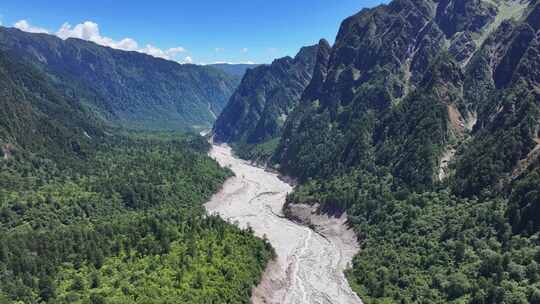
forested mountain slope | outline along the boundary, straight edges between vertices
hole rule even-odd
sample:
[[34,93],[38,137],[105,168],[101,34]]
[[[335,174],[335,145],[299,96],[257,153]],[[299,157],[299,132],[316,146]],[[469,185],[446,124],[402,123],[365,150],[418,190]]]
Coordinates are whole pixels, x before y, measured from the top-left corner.
[[184,65],[135,52],[127,52],[101,46],[84,40],[72,39],[63,40],[52,35],[26,33],[16,29],[0,27],[0,50],[43,71],[49,81],[68,95],[80,100],[99,114],[106,120],[129,128],[165,130],[209,127],[220,112],[236,87],[238,80],[217,69],[208,66]]
[[[537,59],[537,41],[534,16],[527,17],[533,6],[525,2],[451,1],[436,2],[426,1],[393,1],[388,5],[364,11],[344,21],[326,66],[327,74],[314,93],[307,93],[287,123],[276,160],[285,171],[302,177],[331,174],[344,168],[374,162],[389,168],[393,174],[412,186],[430,185],[446,174],[440,174],[440,164],[445,156],[453,155],[453,147],[469,135],[478,120],[473,136],[481,133],[487,119],[498,112],[491,99],[504,99],[496,96],[506,90],[525,86],[525,94],[533,94],[532,99],[538,98]],[[319,145],[323,146],[322,151],[312,148]],[[323,167],[315,173],[308,170]],[[310,164],[305,164],[304,159],[308,159]]]
[[344,21],[329,53],[318,55],[313,77],[297,106],[288,116],[271,163],[284,173],[298,178],[301,184],[288,199],[288,203],[320,204],[320,210],[334,213],[347,211],[351,225],[355,227],[363,247],[348,275],[353,288],[366,303],[540,303],[540,256],[538,204],[539,158],[540,80],[539,23],[540,5],[538,1],[428,0],[395,0],[386,5],[364,10]]
[[103,136],[104,132],[101,121],[83,104],[71,96],[65,94],[53,86],[45,75],[33,66],[15,59],[0,50],[0,89],[2,97],[0,99],[0,135],[1,157],[7,160],[22,151],[37,153],[48,156],[61,157],[65,155],[84,155],[89,147],[92,138],[99,138]]
[[303,47],[294,58],[286,57],[275,60],[271,65],[263,65],[247,71],[241,83],[216,121],[213,134],[216,141],[222,141],[234,143],[244,147],[236,149],[245,153],[256,146],[271,141],[280,135],[283,125],[289,114],[296,106],[305,88],[310,82],[316,58],[318,48],[330,48],[325,41],[319,46]]
[[356,259],[348,279],[366,303],[402,302],[535,303],[540,302],[538,223],[538,149],[540,89],[538,74],[540,61],[538,16],[540,8],[538,2],[442,1],[393,1],[388,5],[364,11],[344,21],[327,64],[319,63],[327,74],[314,91],[306,94],[287,122],[275,159],[283,171],[307,181],[289,199],[289,203],[322,203],[322,210],[346,210],[363,243],[363,249]]
[[[231,174],[206,155],[210,146],[201,136],[170,133],[129,133],[111,126],[113,112],[105,112],[107,99],[101,99],[98,87],[87,87],[85,77],[99,77],[98,72],[79,77],[67,73],[78,71],[81,66],[69,61],[77,59],[64,54],[57,62],[44,64],[25,57],[30,53],[0,49],[0,303],[169,303],[173,302],[198,303],[248,303],[252,286],[256,285],[274,252],[266,241],[256,238],[251,231],[239,229],[218,218],[206,214],[202,206]],[[56,56],[62,54],[54,45],[64,43],[50,36],[39,36],[39,41],[53,41],[39,52],[51,51]],[[85,45],[97,52],[114,52],[82,41],[73,41]],[[140,57],[151,65],[155,61],[146,57]],[[30,40],[36,37],[17,32]],[[153,82],[149,86],[159,87],[164,84]],[[103,66],[103,73],[115,71]],[[79,50],[87,56],[91,55],[88,50]],[[164,65],[176,64],[158,60]],[[106,89],[115,90],[115,83]],[[85,67],[96,67],[93,62]],[[22,44],[33,50],[31,44]]]

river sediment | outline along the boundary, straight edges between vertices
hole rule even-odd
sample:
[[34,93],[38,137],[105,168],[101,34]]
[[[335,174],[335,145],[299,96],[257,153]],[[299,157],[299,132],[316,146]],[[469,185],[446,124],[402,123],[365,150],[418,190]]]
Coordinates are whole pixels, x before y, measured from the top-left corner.
[[254,166],[243,160],[234,157],[230,148],[225,145],[213,145],[209,154],[223,166],[229,168],[237,175],[227,180],[223,187],[205,206],[210,214],[216,213],[226,220],[243,228],[250,226],[257,236],[267,238],[274,248],[277,254],[276,260],[269,263],[261,282],[252,292],[252,303],[285,304],[298,304],[317,303],[326,304],[349,303],[362,303],[360,299],[350,288],[343,272],[349,265],[353,256],[359,249],[354,233],[346,224],[346,213],[336,218],[315,212],[316,207],[304,205],[296,206],[289,210],[297,221],[291,221],[283,215],[283,208],[287,194],[293,190],[292,186],[281,179],[276,174]]

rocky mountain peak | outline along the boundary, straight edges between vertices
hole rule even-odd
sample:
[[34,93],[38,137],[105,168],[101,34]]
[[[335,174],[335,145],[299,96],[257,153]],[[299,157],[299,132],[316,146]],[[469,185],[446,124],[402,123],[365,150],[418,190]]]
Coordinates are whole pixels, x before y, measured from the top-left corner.
[[312,78],[310,84],[306,88],[303,94],[302,100],[310,100],[310,98],[319,94],[328,73],[328,66],[331,53],[332,50],[330,45],[325,39],[321,39],[318,44],[316,59],[314,66]]
[[[414,173],[410,166],[418,160],[416,153],[427,153],[423,150],[412,151],[406,144],[420,135],[433,146],[429,158],[432,165],[436,167],[448,144],[466,137],[478,120],[480,126],[485,125],[496,109],[488,104],[499,90],[512,88],[519,82],[525,83],[531,91],[538,87],[537,71],[538,57],[538,22],[533,18],[537,13],[537,4],[529,1],[444,0],[440,1],[418,0],[397,0],[385,5],[363,10],[342,23],[335,43],[330,52],[320,52],[318,63],[326,62],[326,54],[330,54],[326,65],[317,63],[312,81],[304,93],[303,100],[287,123],[275,158],[283,167],[301,176],[309,176],[309,169],[296,155],[303,151],[302,159],[310,158],[309,151],[302,147],[313,145],[329,147],[328,154],[320,153],[312,156],[319,161],[315,166],[338,168],[361,152],[353,149],[372,149],[358,143],[358,133],[371,135],[375,159],[395,169],[394,174],[410,181],[422,171],[428,176],[418,184],[424,184],[434,177],[433,170],[423,164],[417,166],[425,168]],[[372,126],[359,121],[375,121]],[[431,134],[424,134],[426,128],[431,128]]]
[[304,90],[311,80],[317,57],[319,47],[315,45],[302,48],[294,58],[285,57],[274,60],[270,65],[259,66],[247,72],[238,88],[231,98],[227,106],[218,118],[214,127],[215,140],[219,141],[248,143],[252,144],[261,143],[276,137],[279,133],[288,115],[296,106]]

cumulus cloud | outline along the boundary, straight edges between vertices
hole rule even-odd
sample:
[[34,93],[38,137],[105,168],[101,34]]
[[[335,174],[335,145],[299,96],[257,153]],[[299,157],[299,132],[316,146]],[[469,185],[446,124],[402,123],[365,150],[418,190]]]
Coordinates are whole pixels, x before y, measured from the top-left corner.
[[49,33],[48,30],[47,30],[43,28],[33,26],[26,20],[20,20],[14,24],[14,27],[18,29],[26,32],[35,33]]
[[222,52],[226,49],[223,48],[215,48],[215,52]]
[[[149,44],[141,48],[136,40],[129,38],[124,38],[120,40],[116,40],[102,35],[98,24],[91,21],[87,21],[73,26],[68,23],[64,23],[56,33],[53,33],[61,39],[76,38],[91,41],[97,44],[126,51],[135,51],[147,54],[159,58],[170,60],[177,60],[178,55],[187,51],[182,47],[176,47],[163,50],[153,45]],[[14,24],[14,27],[27,32],[38,33],[49,33],[47,30],[33,26],[26,20],[20,20]],[[191,63],[192,59],[188,56],[182,60],[177,61],[181,63]],[[186,58],[189,58],[190,62],[187,62]]]
[[242,48],[241,51],[242,53],[246,53],[250,50],[247,48]]
[[147,43],[146,47],[143,48],[137,51],[159,58],[161,58],[171,60],[175,59],[180,53],[186,52],[185,48],[180,47],[170,48],[166,50],[163,50],[157,47]]
[[129,51],[133,51],[138,50],[138,43],[133,39],[129,38],[125,38],[121,40],[116,41],[111,38],[107,37],[101,35],[100,30],[98,24],[90,21],[86,21],[73,27],[68,23],[64,23],[61,27],[55,34],[62,39],[75,38],[91,41],[101,45],[106,46],[113,48],[118,49]]

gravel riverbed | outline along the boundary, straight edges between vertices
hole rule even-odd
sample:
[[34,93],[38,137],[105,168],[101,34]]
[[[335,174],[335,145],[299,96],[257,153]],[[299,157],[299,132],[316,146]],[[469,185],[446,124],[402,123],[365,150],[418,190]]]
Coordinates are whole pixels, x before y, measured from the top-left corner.
[[249,225],[259,237],[265,236],[276,250],[277,259],[269,264],[258,287],[253,289],[252,303],[307,304],[317,303],[324,304],[351,303],[362,303],[360,299],[351,289],[343,273],[358,250],[358,246],[353,231],[346,226],[346,213],[338,218],[314,213],[311,206],[295,206],[293,212],[297,212],[299,218],[309,222],[313,229],[285,218],[282,211],[287,193],[293,190],[292,186],[280,179],[276,174],[254,166],[243,160],[234,157],[230,148],[225,145],[214,145],[209,154],[223,166],[229,168],[237,175],[229,179],[222,188],[205,206],[210,214],[216,213],[226,220],[244,228]]

